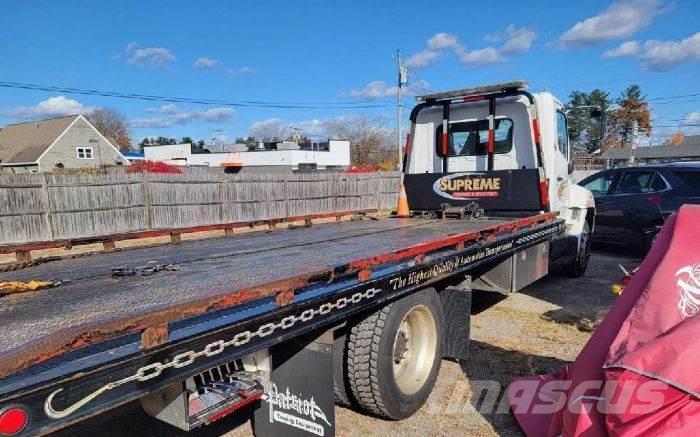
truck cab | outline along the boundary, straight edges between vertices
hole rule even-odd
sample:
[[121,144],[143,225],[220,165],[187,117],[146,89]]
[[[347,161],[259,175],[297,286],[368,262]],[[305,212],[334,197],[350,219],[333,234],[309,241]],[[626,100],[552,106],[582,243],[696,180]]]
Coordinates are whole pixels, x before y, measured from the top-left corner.
[[442,215],[458,210],[461,217],[472,213],[496,215],[513,215],[555,211],[566,221],[567,231],[564,239],[553,245],[551,257],[565,263],[575,277],[584,273],[590,251],[590,234],[594,226],[595,206],[591,192],[574,184],[569,175],[570,146],[564,104],[549,92],[529,93],[526,82],[517,81],[443,92],[420,96],[410,116],[411,124],[405,152],[404,181],[410,209],[421,214]]

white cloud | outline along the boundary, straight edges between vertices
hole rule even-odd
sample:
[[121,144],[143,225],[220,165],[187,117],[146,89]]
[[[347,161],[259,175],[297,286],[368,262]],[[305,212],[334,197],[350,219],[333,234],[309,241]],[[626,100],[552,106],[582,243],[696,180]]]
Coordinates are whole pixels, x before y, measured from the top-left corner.
[[123,55],[125,58],[127,63],[143,67],[152,67],[154,68],[165,67],[176,59],[170,50],[166,48],[154,47],[142,47],[135,42],[130,42],[123,51],[114,56],[115,59],[120,59]]
[[[369,99],[378,99],[396,96],[398,91],[398,86],[389,86],[385,81],[372,81],[361,89],[353,89],[347,94],[351,97]],[[426,80],[419,80],[412,83],[409,80],[409,87],[401,94],[411,95],[415,94],[415,89],[427,89],[430,85]]]
[[700,111],[699,111],[688,113],[681,124],[684,125],[695,125],[700,124]]
[[639,42],[635,41],[627,41],[614,48],[608,50],[603,53],[602,57],[606,59],[612,58],[627,57],[633,57],[637,55],[640,50],[640,46]]
[[473,50],[468,50],[455,34],[441,32],[435,34],[426,41],[427,48],[408,57],[405,64],[409,69],[424,68],[443,57],[444,51],[451,51],[459,61],[468,66],[473,67],[482,66],[506,60],[508,55],[521,54],[530,50],[534,41],[537,37],[537,31],[526,27],[518,27],[514,24],[510,24],[503,32],[486,36],[486,40],[493,43],[502,42],[500,46],[490,46]]
[[232,108],[222,107],[217,107],[204,110],[185,110],[178,107],[174,104],[168,104],[155,108],[147,108],[145,112],[156,114],[154,117],[131,119],[129,125],[135,128],[164,128],[196,122],[222,123],[229,122],[234,118],[235,112]]
[[420,52],[418,52],[408,57],[404,63],[407,68],[413,69],[417,69],[426,67],[441,57],[440,52],[435,51],[427,49]]
[[689,61],[696,60],[700,60],[700,31],[691,36],[680,41],[672,41],[650,40],[645,42],[639,56],[642,66],[647,69],[654,70],[667,70]]
[[428,39],[426,43],[429,49],[436,51],[447,49],[453,49],[462,47],[462,45],[459,41],[457,36],[453,34],[441,32],[434,35]]
[[650,24],[654,17],[662,11],[661,0],[621,0],[611,4],[608,8],[599,14],[578,22],[559,37],[557,45],[561,48],[571,48],[588,46],[603,42],[626,38]]
[[396,96],[398,90],[398,86],[388,86],[386,82],[382,81],[372,81],[363,88],[359,90],[355,89],[351,90],[348,94],[352,97],[372,99],[376,99],[393,96]]
[[505,30],[505,42],[499,51],[501,55],[516,54],[520,54],[529,51],[534,41],[537,37],[537,32],[527,27],[518,27],[511,23]]
[[248,66],[242,66],[244,67],[236,68],[226,68],[225,71],[226,75],[230,77],[236,77],[242,75],[253,74],[257,73],[257,70]]
[[700,60],[700,31],[680,41],[647,40],[643,43],[636,41],[628,41],[613,49],[607,51],[603,53],[603,58],[631,57],[638,59],[644,69],[661,71],[673,68],[687,62]]
[[195,68],[208,69],[212,69],[218,66],[220,63],[218,60],[206,57],[200,57],[195,61],[193,65]]
[[257,74],[257,70],[249,66],[244,66],[236,68],[227,66],[222,62],[216,59],[205,57],[200,57],[195,61],[193,65],[195,68],[213,70],[215,69],[220,70],[228,77],[233,78],[243,75]]
[[51,97],[32,106],[25,106],[12,108],[5,112],[10,117],[18,119],[37,119],[57,117],[86,113],[91,112],[94,108],[86,106],[75,100],[59,95],[60,96]]
[[502,61],[505,59],[502,55],[500,51],[492,47],[485,47],[485,48],[457,53],[459,61],[466,65],[474,67],[482,66]]
[[250,127],[249,134],[257,138],[273,137],[282,138],[286,138],[293,133],[291,127],[303,129],[298,133],[313,139],[324,139],[328,138],[327,126],[329,122],[343,120],[352,119],[352,116],[340,116],[334,118],[316,119],[297,121],[291,121],[278,118],[272,118],[255,122]]

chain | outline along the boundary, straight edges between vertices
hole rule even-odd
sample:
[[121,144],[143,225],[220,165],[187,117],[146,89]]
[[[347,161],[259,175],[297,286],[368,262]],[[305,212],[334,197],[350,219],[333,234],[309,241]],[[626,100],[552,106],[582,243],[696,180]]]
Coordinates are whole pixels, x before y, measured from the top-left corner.
[[96,390],[63,410],[55,410],[52,406],[52,401],[56,394],[62,391],[62,388],[57,389],[48,396],[44,404],[44,410],[48,417],[55,419],[63,418],[73,413],[105,391],[114,389],[124,384],[135,381],[142,382],[148,381],[158,377],[166,370],[172,368],[179,369],[189,366],[202,356],[213,357],[222,353],[230,346],[240,347],[248,343],[255,338],[264,338],[270,336],[278,330],[286,330],[292,328],[299,322],[308,322],[320,315],[325,315],[336,309],[342,309],[351,304],[357,304],[366,299],[370,299],[380,292],[380,289],[371,288],[363,292],[356,292],[352,296],[339,298],[334,302],[327,302],[316,308],[309,308],[296,315],[285,316],[276,323],[271,322],[261,325],[254,331],[247,330],[238,333],[227,341],[220,340],[207,344],[200,352],[188,351],[177,354],[165,363],[155,362],[139,368],[135,374],[107,384]]

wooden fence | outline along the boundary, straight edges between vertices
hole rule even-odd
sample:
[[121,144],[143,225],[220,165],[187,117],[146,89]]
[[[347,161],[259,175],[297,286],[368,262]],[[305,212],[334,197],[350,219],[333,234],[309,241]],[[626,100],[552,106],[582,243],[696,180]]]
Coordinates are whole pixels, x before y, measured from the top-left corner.
[[360,174],[316,173],[294,173],[237,175],[208,172],[199,172],[184,174],[131,174],[121,172],[96,175],[21,174],[0,175],[0,245],[106,236],[115,234],[265,220],[373,209],[391,208],[395,206],[399,177],[397,172]]

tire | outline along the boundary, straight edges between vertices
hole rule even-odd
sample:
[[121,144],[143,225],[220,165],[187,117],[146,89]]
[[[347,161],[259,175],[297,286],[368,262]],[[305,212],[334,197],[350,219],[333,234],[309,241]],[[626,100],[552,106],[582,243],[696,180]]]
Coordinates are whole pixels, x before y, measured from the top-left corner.
[[564,266],[564,270],[569,277],[576,278],[583,276],[587,269],[591,254],[591,237],[590,226],[587,220],[584,223],[582,231],[579,240],[576,257]]
[[347,360],[347,348],[346,346],[347,336],[344,328],[342,333],[335,336],[333,344],[334,388],[334,399],[335,403],[341,406],[347,407],[351,406],[351,399],[352,395],[347,382],[346,366]]
[[354,400],[369,413],[386,419],[399,420],[411,416],[425,403],[436,381],[442,359],[442,330],[444,318],[440,298],[434,289],[425,289],[390,304],[355,324],[349,331],[347,354],[347,378]]

